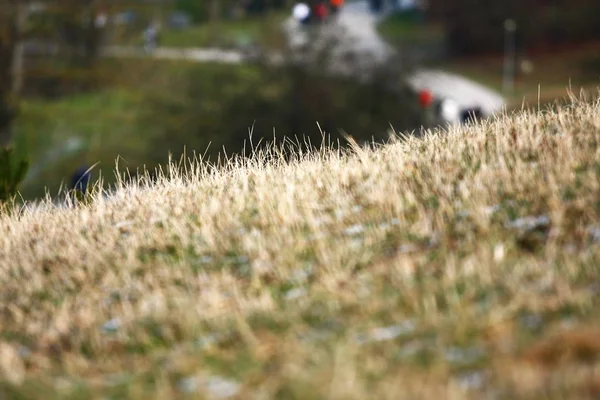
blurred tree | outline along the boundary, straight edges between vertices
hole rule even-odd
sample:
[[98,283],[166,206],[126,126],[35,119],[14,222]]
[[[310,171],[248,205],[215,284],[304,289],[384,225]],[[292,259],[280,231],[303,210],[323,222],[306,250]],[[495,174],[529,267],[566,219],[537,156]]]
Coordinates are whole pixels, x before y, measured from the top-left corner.
[[208,18],[208,12],[205,1],[201,0],[176,0],[175,6],[178,10],[187,13],[191,17],[193,22],[196,23],[206,22]]
[[26,3],[18,0],[8,0],[0,3],[0,146],[5,146],[10,142],[12,135],[12,126],[18,112],[19,99],[23,82],[23,54],[22,37],[24,28]]
[[175,6],[178,10],[183,11],[190,15],[192,19],[195,23],[213,22],[220,17],[220,14],[222,3],[230,3],[229,1],[217,0],[176,0]]
[[271,10],[279,10],[285,7],[292,5],[293,0],[175,0],[175,6],[178,10],[183,11],[190,15],[195,23],[201,23],[210,22],[217,14],[220,18],[226,15],[231,15],[231,12],[225,12],[235,9],[242,10],[245,15],[259,15]]
[[529,48],[552,47],[559,44],[600,38],[600,1],[596,0],[506,0],[482,3],[478,0],[430,0],[429,11],[430,16],[441,21],[445,25],[450,49],[459,54],[482,53],[500,51],[503,47],[503,22],[510,17],[517,22],[517,40],[520,48]]
[[[7,147],[0,148],[0,206],[5,202],[11,200],[16,193],[27,172],[30,162],[12,148],[7,146]],[[21,150],[20,146],[18,150]]]
[[99,11],[101,5],[101,1],[83,0],[54,0],[47,3],[45,12],[47,16],[53,23],[54,30],[58,34],[56,38],[60,41],[66,51],[70,65],[88,67],[92,66],[94,60],[97,58],[100,47],[100,42],[102,29],[96,22],[96,17]]
[[105,37],[112,26],[104,17],[108,14],[116,14],[121,11],[134,9],[138,11],[158,10],[172,0],[160,0],[151,2],[139,0],[116,1],[112,0],[45,0],[30,19],[31,27],[31,36],[48,48],[55,48],[59,50],[50,56],[38,57],[28,67],[28,88],[31,93],[47,96],[53,96],[94,89],[107,83],[113,76],[97,63]]
[[211,39],[216,40],[219,34],[219,26],[221,15],[221,4],[222,0],[210,0],[210,5],[209,14],[211,29]]

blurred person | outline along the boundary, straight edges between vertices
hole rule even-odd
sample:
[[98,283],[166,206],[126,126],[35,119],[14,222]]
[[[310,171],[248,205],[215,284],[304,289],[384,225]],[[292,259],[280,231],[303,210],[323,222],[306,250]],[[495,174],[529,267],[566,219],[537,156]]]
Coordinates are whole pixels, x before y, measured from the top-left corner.
[[311,9],[306,3],[302,2],[296,4],[293,8],[292,12],[293,16],[300,24],[305,26],[309,24],[311,19]]
[[88,187],[91,177],[91,169],[88,165],[83,165],[78,169],[74,172],[71,178],[71,187],[74,198],[80,198],[87,193]]
[[153,22],[148,27],[144,32],[144,50],[148,53],[152,52],[156,48],[158,44],[159,36],[159,28],[157,23]]
[[329,0],[330,10],[331,14],[334,15],[338,14],[340,10],[343,6],[344,4],[344,0]]
[[103,10],[99,12],[98,12],[95,17],[95,26],[98,28],[104,28],[107,24],[108,20],[108,16],[106,12]]
[[418,2],[415,0],[390,0],[391,5],[393,6],[395,10],[399,9],[403,11],[413,10],[417,8],[418,8]]
[[325,5],[324,1],[316,1],[313,7],[313,11],[314,15],[317,20],[317,21],[322,22],[326,20],[328,16],[328,10],[326,5]]
[[383,0],[369,0],[369,4],[370,8],[373,13],[379,13],[382,11],[383,5]]

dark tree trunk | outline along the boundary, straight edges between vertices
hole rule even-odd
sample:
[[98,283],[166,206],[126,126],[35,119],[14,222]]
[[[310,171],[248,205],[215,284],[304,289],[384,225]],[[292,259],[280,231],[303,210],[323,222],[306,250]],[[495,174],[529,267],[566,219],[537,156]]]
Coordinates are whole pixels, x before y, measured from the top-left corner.
[[219,28],[221,16],[221,7],[220,0],[211,0],[209,8],[209,18],[211,39],[214,41],[218,40],[219,32]]
[[19,97],[23,81],[22,70],[22,46],[20,42],[22,29],[25,21],[24,6],[23,1],[13,0],[14,1],[3,2],[0,6],[0,146],[4,146],[11,142],[14,121],[18,113],[18,109]]

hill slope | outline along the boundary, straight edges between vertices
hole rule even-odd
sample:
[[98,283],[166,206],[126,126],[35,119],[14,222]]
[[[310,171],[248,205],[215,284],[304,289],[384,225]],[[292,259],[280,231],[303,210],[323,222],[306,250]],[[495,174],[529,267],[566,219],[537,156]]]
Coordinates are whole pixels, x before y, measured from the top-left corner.
[[141,184],[121,187],[115,196],[70,209],[57,209],[48,204],[25,209],[18,215],[0,215],[0,359],[1,391],[18,398],[155,398],[336,398],[353,399],[481,398],[485,394],[499,399],[576,397],[595,398],[600,391],[600,377],[593,368],[600,356],[600,319],[596,311],[600,298],[600,108],[600,103],[577,103],[554,112],[517,115],[470,127],[399,140],[374,150],[357,149],[348,153],[324,151],[285,162],[273,152],[217,170],[198,162],[154,186]]

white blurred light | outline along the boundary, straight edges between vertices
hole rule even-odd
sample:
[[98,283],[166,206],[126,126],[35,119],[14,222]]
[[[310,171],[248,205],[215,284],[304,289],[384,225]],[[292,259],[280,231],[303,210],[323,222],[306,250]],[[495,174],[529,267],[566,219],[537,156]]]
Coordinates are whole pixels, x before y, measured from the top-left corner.
[[441,101],[440,111],[441,117],[448,122],[460,122],[460,108],[457,102],[451,99],[445,99]]
[[309,16],[310,12],[310,8],[307,4],[303,3],[297,3],[293,8],[293,18],[299,21],[303,20]]

